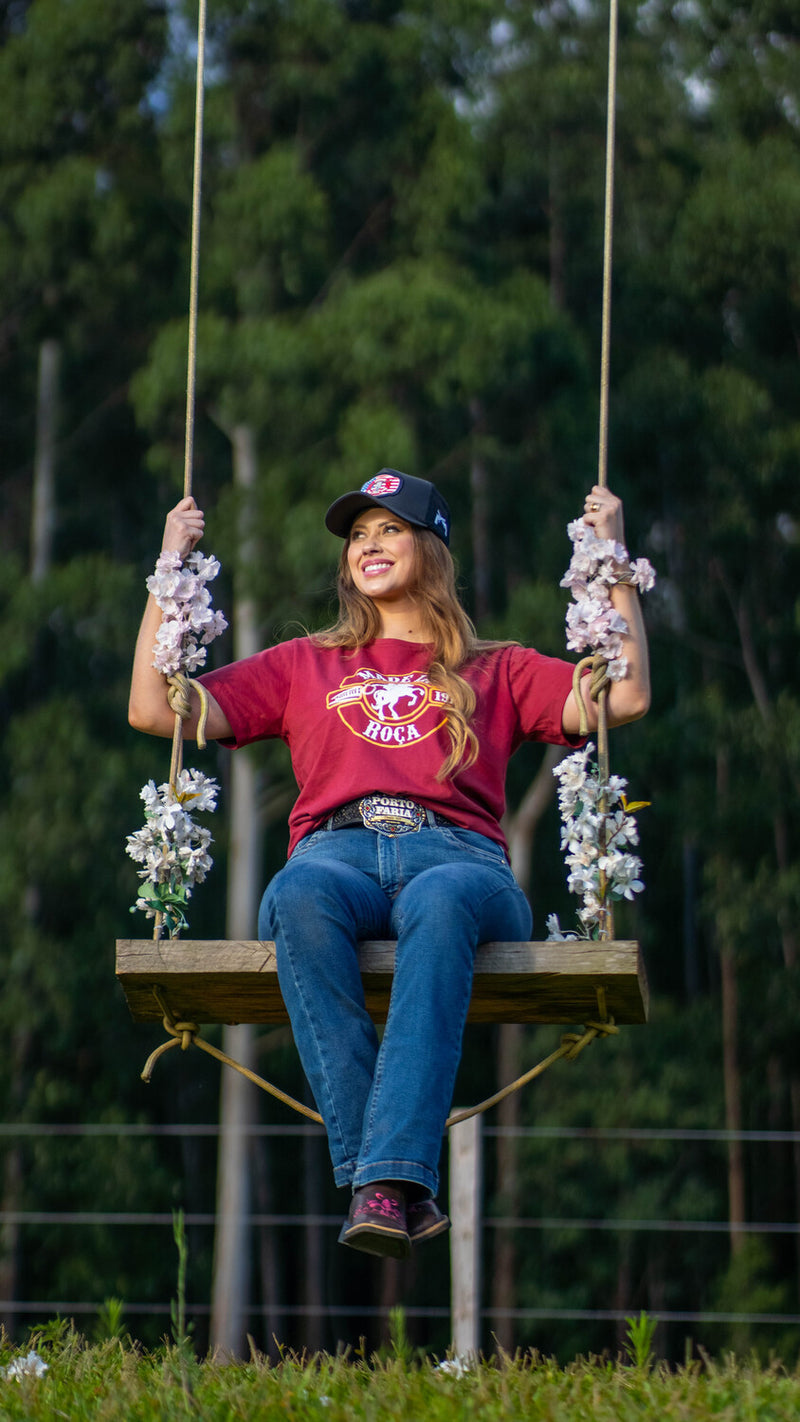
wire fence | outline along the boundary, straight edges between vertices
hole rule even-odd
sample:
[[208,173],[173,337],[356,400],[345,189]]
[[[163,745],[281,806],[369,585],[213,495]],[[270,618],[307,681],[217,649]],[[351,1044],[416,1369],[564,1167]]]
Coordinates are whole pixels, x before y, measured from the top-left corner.
[[[734,1221],[713,1219],[607,1218],[503,1215],[483,1217],[482,1228],[500,1233],[505,1230],[656,1233],[668,1235],[708,1235],[799,1236],[800,1221]],[[769,1130],[736,1131],[720,1128],[629,1128],[534,1126],[484,1126],[483,1139],[509,1137],[627,1143],[668,1142],[685,1143],[798,1144],[800,1132]],[[0,1141],[68,1137],[115,1137],[216,1138],[233,1132],[217,1123],[5,1123],[0,1123]],[[175,1228],[173,1211],[72,1210],[0,1210],[0,1230],[9,1226],[73,1228],[105,1226]],[[783,1328],[800,1326],[800,1313],[659,1309],[654,1314],[662,1323],[693,1324],[763,1325]],[[625,1322],[632,1310],[623,1308],[506,1308],[485,1305],[480,1311],[484,1320]],[[390,1304],[276,1303],[251,1308],[254,1315],[333,1319],[362,1318],[386,1319],[392,1313]],[[40,1318],[56,1315],[82,1317],[100,1314],[105,1301],[0,1299],[0,1313]],[[244,1218],[255,1228],[340,1229],[341,1214],[253,1211]],[[251,1124],[232,1128],[250,1137],[299,1138],[325,1136],[321,1127],[310,1123],[294,1124]],[[125,1302],[125,1312],[133,1316],[170,1316],[170,1302]],[[450,1312],[449,1306],[410,1305],[403,1310],[409,1318],[446,1319]],[[213,1230],[220,1219],[216,1212],[184,1212],[185,1225]],[[189,1317],[209,1317],[211,1304],[192,1303],[186,1307]]]

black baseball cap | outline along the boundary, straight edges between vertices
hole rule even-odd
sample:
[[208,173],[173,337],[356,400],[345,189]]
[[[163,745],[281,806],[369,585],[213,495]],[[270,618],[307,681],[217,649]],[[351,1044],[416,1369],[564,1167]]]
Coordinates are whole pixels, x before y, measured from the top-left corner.
[[408,523],[430,529],[448,546],[451,520],[449,508],[445,500],[432,483],[390,468],[383,468],[357,491],[347,493],[338,498],[329,508],[325,516],[326,527],[333,533],[343,538],[347,537],[355,517],[364,507],[375,506],[392,511]]

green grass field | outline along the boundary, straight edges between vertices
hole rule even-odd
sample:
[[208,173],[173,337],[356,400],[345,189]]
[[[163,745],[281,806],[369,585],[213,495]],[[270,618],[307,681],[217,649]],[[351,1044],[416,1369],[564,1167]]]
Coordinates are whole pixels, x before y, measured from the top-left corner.
[[25,1346],[13,1348],[0,1339],[0,1418],[39,1422],[122,1419],[126,1422],[161,1422],[194,1416],[208,1422],[298,1422],[318,1418],[328,1422],[372,1422],[382,1418],[424,1422],[460,1422],[473,1418],[488,1422],[579,1422],[623,1422],[627,1419],[706,1419],[710,1422],[779,1422],[800,1417],[800,1371],[782,1366],[705,1358],[672,1370],[650,1359],[644,1346],[629,1349],[630,1360],[579,1359],[565,1367],[537,1355],[495,1358],[466,1369],[456,1361],[415,1357],[397,1343],[384,1355],[287,1357],[275,1366],[256,1356],[247,1364],[196,1360],[186,1342],[145,1354],[127,1339],[91,1345],[67,1324],[57,1324],[33,1333]]

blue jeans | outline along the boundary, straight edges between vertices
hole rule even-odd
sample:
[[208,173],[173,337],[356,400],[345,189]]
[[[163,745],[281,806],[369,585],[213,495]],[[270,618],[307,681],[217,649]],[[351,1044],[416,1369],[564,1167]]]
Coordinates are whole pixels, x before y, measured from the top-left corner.
[[[442,1137],[455,1083],[471,989],[475,949],[480,942],[530,939],[531,912],[499,845],[477,833],[453,827],[428,827],[392,839],[361,827],[314,831],[298,844],[286,866],[274,877],[264,896],[259,917],[259,937],[275,940],[279,979],[301,1060],[327,1131],[336,1184],[356,1188],[376,1180],[404,1180],[436,1195]],[[396,966],[387,1021],[381,1043],[365,1007],[355,944],[359,940],[397,938]]]

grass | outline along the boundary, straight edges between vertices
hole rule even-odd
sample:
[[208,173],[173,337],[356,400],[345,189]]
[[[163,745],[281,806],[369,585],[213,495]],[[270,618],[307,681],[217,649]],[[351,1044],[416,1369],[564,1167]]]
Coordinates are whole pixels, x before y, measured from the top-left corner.
[[178,1343],[167,1343],[154,1353],[144,1353],[127,1337],[92,1345],[62,1320],[33,1332],[25,1346],[13,1348],[0,1336],[0,1365],[33,1351],[48,1365],[43,1375],[7,1378],[0,1369],[0,1419],[49,1422],[65,1417],[70,1422],[166,1422],[194,1417],[209,1422],[303,1422],[321,1418],[326,1422],[469,1422],[589,1422],[626,1422],[630,1419],[705,1419],[709,1422],[778,1422],[800,1416],[800,1370],[790,1371],[777,1361],[767,1368],[754,1361],[700,1359],[671,1369],[650,1359],[640,1319],[629,1336],[629,1360],[579,1359],[565,1367],[538,1355],[499,1356],[464,1370],[455,1361],[448,1372],[433,1359],[411,1355],[402,1342],[379,1355],[284,1357],[276,1366],[255,1354],[249,1362],[236,1363],[197,1359]]

